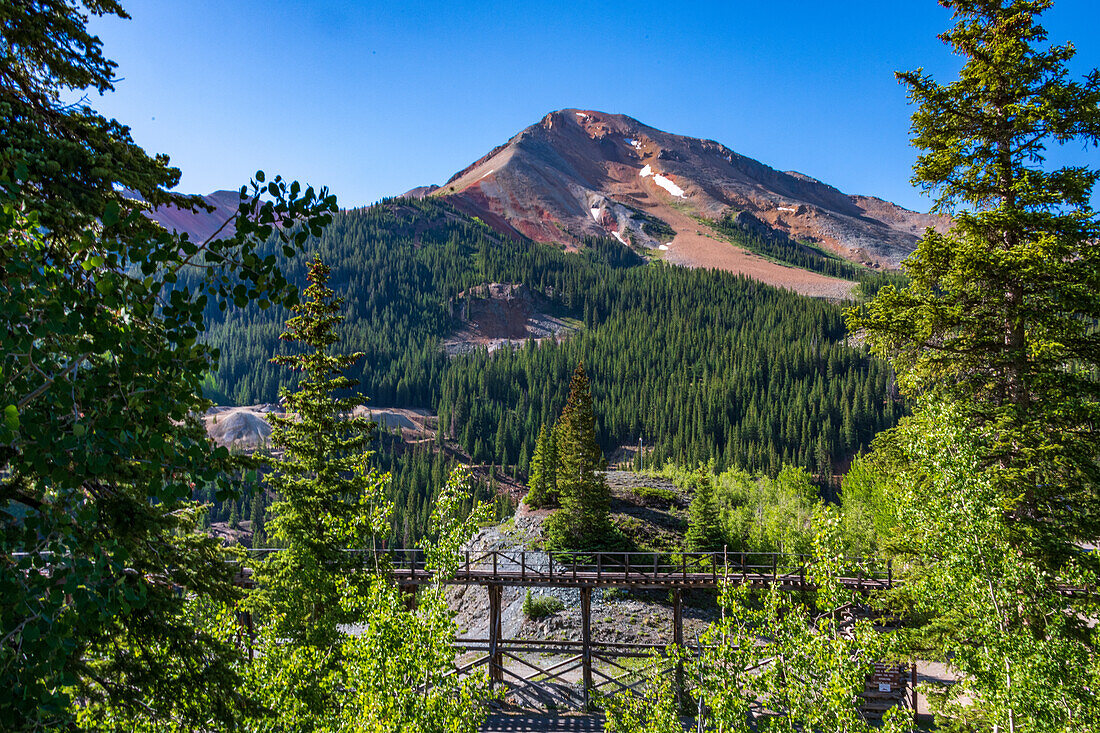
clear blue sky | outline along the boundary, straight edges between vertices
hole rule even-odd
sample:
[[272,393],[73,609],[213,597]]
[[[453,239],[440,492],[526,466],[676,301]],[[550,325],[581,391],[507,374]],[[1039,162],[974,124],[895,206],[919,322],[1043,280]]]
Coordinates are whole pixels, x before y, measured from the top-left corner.
[[[949,26],[949,13],[931,0],[808,2],[549,2],[261,0],[130,0],[124,4],[134,19],[92,21],[109,57],[119,62],[117,92],[90,101],[101,111],[130,125],[136,141],[151,152],[167,152],[184,173],[179,190],[202,193],[241,185],[257,168],[329,187],[348,208],[424,184],[440,182],[552,110],[573,106],[622,113],[669,132],[713,139],[781,170],[798,170],[850,192],[877,195],[921,211],[930,205],[909,183],[915,151],[908,144],[910,106],[893,72],[923,66],[943,81],[953,79],[960,63],[935,36]],[[1073,67],[1079,74],[1100,64],[1100,1],[1059,0],[1043,21],[1054,42],[1073,41],[1079,51]],[[1100,165],[1097,154],[1077,147],[1066,153],[1070,159]]]

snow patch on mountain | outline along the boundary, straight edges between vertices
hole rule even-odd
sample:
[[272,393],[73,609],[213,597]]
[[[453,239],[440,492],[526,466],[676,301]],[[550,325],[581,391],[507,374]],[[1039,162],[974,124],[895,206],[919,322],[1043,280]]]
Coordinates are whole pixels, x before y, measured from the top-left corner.
[[686,194],[684,190],[670,179],[660,174],[656,174],[654,177],[654,182],[666,190],[675,197],[686,198]]

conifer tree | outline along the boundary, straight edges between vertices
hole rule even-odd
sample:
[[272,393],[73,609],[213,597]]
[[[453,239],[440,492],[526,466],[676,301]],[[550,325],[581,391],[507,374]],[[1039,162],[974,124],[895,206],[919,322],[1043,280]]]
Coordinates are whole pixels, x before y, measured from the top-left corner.
[[558,462],[556,474],[561,509],[549,518],[547,529],[549,543],[556,549],[589,549],[605,546],[614,541],[614,528],[610,521],[610,493],[604,477],[599,471],[602,460],[602,453],[596,441],[595,425],[589,381],[582,363],[576,367],[572,378],[568,400],[559,419],[557,446]]
[[854,313],[850,325],[866,330],[874,350],[893,361],[902,390],[926,402],[951,403],[985,444],[987,460],[998,465],[1000,482],[1022,531],[1048,534],[1053,528],[1061,538],[1047,547],[1058,557],[1072,544],[1100,536],[1100,384],[1100,337],[1094,325],[1100,317],[1100,227],[1088,201],[1100,172],[1083,166],[1048,167],[1043,161],[1046,147],[1076,141],[1093,147],[1100,143],[1100,72],[1093,70],[1083,82],[1069,81],[1066,64],[1074,55],[1073,45],[1049,46],[1037,16],[1052,5],[1050,0],[948,0],[958,23],[941,38],[966,60],[959,80],[942,86],[921,70],[899,74],[919,108],[913,117],[914,145],[924,150],[916,162],[914,181],[936,195],[936,210],[955,214],[955,225],[946,235],[929,230],[905,265],[912,282],[905,290],[884,287],[863,318]]
[[264,533],[265,501],[265,495],[262,490],[258,490],[253,496],[251,501],[250,524],[252,536],[251,548],[263,547],[266,539]]
[[533,457],[531,461],[531,473],[528,492],[524,502],[533,509],[556,506],[558,502],[556,482],[557,464],[556,446],[552,436],[555,431],[555,427],[548,430],[544,424],[540,429]]
[[271,414],[271,443],[284,454],[273,463],[268,485],[281,498],[270,507],[269,536],[284,550],[271,554],[257,571],[256,605],[280,636],[320,648],[333,643],[338,636],[337,625],[344,622],[339,601],[344,583],[360,577],[361,558],[345,550],[371,548],[384,527],[389,509],[382,492],[386,478],[369,464],[375,424],[365,417],[350,414],[364,400],[360,395],[340,396],[355,384],[341,373],[361,358],[362,354],[333,354],[330,348],[338,341],[335,333],[341,301],[328,286],[329,268],[318,258],[310,266],[305,301],[295,307],[281,339],[304,349],[300,353],[276,356],[271,360],[300,374],[296,389],[282,389],[286,415]]
[[707,470],[701,467],[696,473],[692,481],[695,492],[689,507],[689,522],[685,540],[688,551],[695,552],[715,552],[721,550],[724,543],[724,536],[721,528],[718,505],[711,473]]
[[958,81],[942,86],[920,70],[899,75],[920,107],[913,117],[914,143],[924,151],[916,163],[914,180],[937,195],[937,209],[955,213],[954,226],[946,235],[929,230],[905,265],[912,279],[905,291],[886,286],[863,315],[852,313],[851,326],[866,329],[872,348],[893,361],[899,385],[915,402],[914,415],[875,441],[875,452],[899,519],[891,544],[905,556],[905,579],[912,617],[929,619],[929,630],[964,681],[944,691],[942,712],[955,725],[972,730],[1051,731],[1092,729],[1098,723],[1095,702],[1097,631],[1087,626],[1098,610],[1094,596],[1064,594],[1064,588],[1093,586],[1100,563],[1079,547],[1100,537],[1100,337],[1096,325],[1100,317],[1100,227],[1088,201],[1100,173],[1083,166],[1051,167],[1043,162],[1047,145],[1078,141],[1094,147],[1100,140],[1100,72],[1092,71],[1081,83],[1067,79],[1073,46],[1049,46],[1037,16],[1052,5],[1050,0],[945,0],[957,24],[941,37],[966,59]]
[[[0,725],[5,731],[232,727],[249,706],[232,666],[240,652],[206,625],[202,610],[237,597],[228,555],[216,539],[198,531],[201,511],[191,492],[213,491],[221,502],[239,500],[244,461],[209,442],[199,416],[210,406],[201,396],[205,376],[217,371],[219,355],[208,339],[207,322],[232,304],[290,305],[298,296],[280,271],[281,261],[256,252],[267,239],[291,258],[303,240],[329,222],[335,197],[260,173],[244,188],[234,224],[201,243],[168,232],[140,213],[148,205],[175,202],[186,209],[197,200],[170,193],[180,176],[164,155],[149,155],[134,143],[125,124],[99,115],[81,94],[112,89],[115,67],[88,26],[90,16],[126,16],[117,0],[38,0],[0,3],[0,324],[0,628]],[[185,288],[179,280],[196,273]]]

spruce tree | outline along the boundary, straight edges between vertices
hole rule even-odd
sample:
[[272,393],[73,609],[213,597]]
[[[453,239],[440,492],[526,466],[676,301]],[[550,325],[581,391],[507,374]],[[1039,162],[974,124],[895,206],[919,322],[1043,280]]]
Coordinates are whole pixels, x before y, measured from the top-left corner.
[[264,531],[265,505],[266,496],[263,490],[257,490],[253,496],[251,501],[250,524],[252,536],[251,548],[256,548],[263,547],[266,542]]
[[117,0],[36,0],[0,3],[0,324],[0,589],[0,727],[7,731],[108,727],[119,730],[232,728],[249,706],[234,668],[240,650],[206,626],[202,611],[237,597],[229,555],[216,539],[199,531],[201,511],[192,494],[210,488],[222,502],[240,499],[245,461],[210,443],[200,419],[210,404],[202,398],[204,378],[218,370],[219,355],[205,327],[231,305],[290,305],[298,296],[279,270],[286,259],[257,253],[268,238],[290,258],[308,233],[319,233],[335,208],[335,197],[276,178],[266,184],[262,173],[245,189],[235,224],[203,243],[172,234],[139,213],[149,204],[195,201],[169,192],[180,178],[165,156],[148,154],[133,142],[126,125],[98,114],[81,94],[112,89],[115,67],[87,26],[90,15],[127,17]]
[[725,543],[719,517],[719,511],[712,476],[708,470],[700,468],[692,478],[692,483],[695,493],[689,507],[689,522],[685,540],[687,550],[691,552],[718,552]]
[[937,195],[936,209],[955,214],[954,226],[946,235],[929,230],[905,265],[912,282],[904,291],[886,286],[863,314],[852,313],[851,327],[865,329],[874,350],[893,361],[899,385],[915,404],[914,415],[875,441],[875,453],[899,523],[891,544],[903,554],[909,616],[929,620],[926,629],[964,681],[943,692],[950,724],[974,730],[1051,731],[1091,729],[1100,723],[1095,704],[1097,631],[1087,626],[1098,610],[1094,596],[1064,594],[1064,588],[1094,585],[1100,566],[1096,556],[1079,550],[1100,536],[1100,331],[1100,227],[1088,201],[1100,173],[1083,166],[1052,167],[1044,164],[1046,146],[1077,141],[1093,146],[1100,142],[1100,73],[1093,71],[1080,83],[1067,79],[1073,46],[1049,46],[1037,16],[1052,5],[1049,0],[945,0],[957,24],[941,37],[965,60],[959,80],[943,86],[919,70],[899,75],[920,107],[913,117],[914,143],[924,151],[916,163],[914,180]]
[[556,506],[558,502],[556,483],[557,463],[556,447],[552,437],[555,428],[548,430],[544,424],[540,429],[533,457],[531,461],[531,472],[528,495],[524,498],[526,504],[534,509]]
[[358,353],[348,355],[330,353],[337,340],[335,330],[342,317],[339,313],[341,301],[327,285],[330,270],[319,258],[310,265],[305,301],[295,307],[281,338],[303,350],[298,353],[276,356],[271,360],[300,374],[296,388],[281,390],[287,413],[271,415],[271,444],[284,453],[273,462],[268,486],[281,498],[271,506],[266,532],[284,550],[269,555],[257,571],[256,607],[281,637],[317,647],[330,646],[338,637],[337,625],[348,621],[341,612],[340,596],[357,580],[363,580],[362,558],[347,549],[371,549],[385,525],[389,508],[382,493],[386,478],[370,465],[375,424],[365,417],[350,414],[364,399],[348,392],[355,383],[341,374],[363,356]]
[[942,86],[921,70],[899,74],[919,108],[913,117],[914,145],[924,150],[916,162],[914,182],[936,195],[936,210],[955,214],[955,225],[946,235],[929,230],[904,265],[912,281],[904,291],[885,286],[863,316],[852,314],[852,328],[865,329],[876,352],[893,360],[901,389],[921,401],[952,404],[984,444],[987,461],[997,465],[1009,512],[1021,523],[1020,531],[1058,536],[1048,550],[1060,557],[1073,545],[1100,537],[1100,398],[1100,336],[1095,325],[1100,318],[1100,226],[1088,201],[1100,172],[1081,166],[1049,167],[1043,162],[1046,147],[1076,141],[1093,147],[1100,143],[1100,72],[1092,71],[1083,82],[1069,81],[1066,64],[1074,55],[1073,45],[1045,46],[1046,32],[1036,20],[1051,0],[954,0],[943,3],[954,11],[957,24],[941,38],[966,59],[959,80]]
[[615,543],[615,530],[610,521],[610,493],[605,478],[599,470],[603,455],[596,441],[595,425],[589,381],[582,363],[575,368],[571,383],[569,397],[559,420],[557,444],[558,462],[556,474],[558,492],[561,509],[549,518],[547,528],[548,542],[556,549],[595,549]]

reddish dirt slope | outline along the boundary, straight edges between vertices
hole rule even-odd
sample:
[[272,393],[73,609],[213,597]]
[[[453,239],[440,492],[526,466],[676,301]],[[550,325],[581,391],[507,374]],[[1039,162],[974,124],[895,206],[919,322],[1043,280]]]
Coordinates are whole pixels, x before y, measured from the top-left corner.
[[883,267],[896,267],[911,250],[926,225],[944,229],[949,220],[912,212],[877,198],[849,195],[803,174],[777,171],[712,141],[673,135],[647,126],[630,117],[587,110],[566,109],[550,114],[459,173],[435,192],[511,235],[517,231],[534,240],[575,246],[584,235],[611,236],[639,247],[658,248],[670,239],[659,234],[660,221],[677,232],[670,259],[684,264],[745,271],[744,252],[727,245],[721,249],[691,240],[700,220],[713,220],[734,212],[755,225],[823,246],[847,259]]

